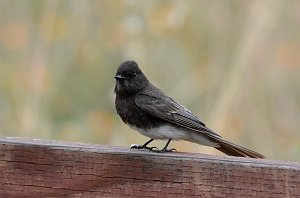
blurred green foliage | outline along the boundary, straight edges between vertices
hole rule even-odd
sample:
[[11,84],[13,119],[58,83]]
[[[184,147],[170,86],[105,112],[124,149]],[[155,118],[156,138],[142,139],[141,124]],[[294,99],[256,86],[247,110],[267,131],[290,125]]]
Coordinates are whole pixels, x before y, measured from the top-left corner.
[[[300,74],[300,1],[293,0],[283,1],[278,0],[252,1],[214,1],[207,0],[199,1],[119,0],[64,1],[52,0],[43,1],[35,0],[0,0],[0,127],[1,135],[89,142],[113,145],[128,146],[132,143],[142,143],[148,139],[125,126],[117,116],[114,109],[113,79],[117,66],[126,59],[134,59],[151,80],[175,99],[188,107],[211,128],[230,140],[258,151],[271,158],[278,159],[300,160]],[[215,150],[184,142],[176,142],[172,145],[180,151],[211,153]]]

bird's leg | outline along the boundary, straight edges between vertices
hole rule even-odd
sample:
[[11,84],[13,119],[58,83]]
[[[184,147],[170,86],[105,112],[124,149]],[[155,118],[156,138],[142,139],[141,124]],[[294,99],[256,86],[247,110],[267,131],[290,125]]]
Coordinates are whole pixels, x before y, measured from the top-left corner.
[[155,139],[152,139],[148,140],[145,144],[141,145],[137,145],[135,144],[131,145],[130,149],[147,149],[151,151],[153,151],[153,149],[159,149],[156,147],[148,147],[146,146],[154,140]]
[[172,152],[177,150],[173,148],[171,149],[167,149],[168,146],[172,139],[168,139],[167,143],[163,149],[158,151],[159,152],[163,153],[164,152]]

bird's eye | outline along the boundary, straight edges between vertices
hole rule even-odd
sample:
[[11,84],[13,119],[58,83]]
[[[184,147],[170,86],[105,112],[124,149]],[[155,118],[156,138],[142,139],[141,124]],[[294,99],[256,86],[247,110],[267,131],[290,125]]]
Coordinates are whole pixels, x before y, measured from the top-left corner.
[[130,72],[123,75],[127,77],[126,78],[127,80],[131,80],[137,76],[137,73],[135,72]]

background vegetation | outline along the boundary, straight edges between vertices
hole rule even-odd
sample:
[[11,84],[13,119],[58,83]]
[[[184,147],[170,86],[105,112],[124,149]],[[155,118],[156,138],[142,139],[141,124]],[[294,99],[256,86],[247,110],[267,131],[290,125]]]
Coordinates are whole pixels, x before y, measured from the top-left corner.
[[[211,128],[230,140],[258,151],[273,159],[300,160],[300,74],[300,1],[292,0],[237,1],[233,0],[220,1],[202,0],[171,1],[149,0],[95,0],[87,1],[71,0],[67,1],[49,0],[0,0],[0,136],[17,136],[97,143],[130,147],[130,143],[142,143],[148,139],[133,131],[122,123],[114,109],[113,79],[117,66],[126,59],[134,59],[151,80],[175,99],[189,108]],[[217,152],[213,149],[186,142],[176,142],[171,145],[181,151],[211,153]],[[161,146],[166,142],[159,142],[155,144]]]

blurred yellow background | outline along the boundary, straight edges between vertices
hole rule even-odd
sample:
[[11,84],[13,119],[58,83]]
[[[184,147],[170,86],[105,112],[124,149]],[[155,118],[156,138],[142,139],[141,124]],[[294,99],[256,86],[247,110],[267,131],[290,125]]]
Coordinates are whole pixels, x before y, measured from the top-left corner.
[[[130,59],[136,60],[149,79],[173,98],[190,109],[210,128],[218,132],[227,139],[255,150],[273,159],[300,160],[300,1],[286,0],[243,1],[179,0],[166,1],[154,0],[98,0],[85,1],[73,0],[67,1],[47,0],[0,0],[0,7],[0,135],[75,141],[104,144],[129,147],[133,142],[142,144],[148,139],[124,125],[115,112],[113,90],[115,82],[113,77],[118,66],[122,61]],[[182,151],[220,154],[213,149],[186,142],[173,142],[170,146]],[[154,145],[161,147],[166,143],[158,140]]]

